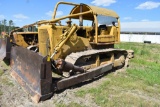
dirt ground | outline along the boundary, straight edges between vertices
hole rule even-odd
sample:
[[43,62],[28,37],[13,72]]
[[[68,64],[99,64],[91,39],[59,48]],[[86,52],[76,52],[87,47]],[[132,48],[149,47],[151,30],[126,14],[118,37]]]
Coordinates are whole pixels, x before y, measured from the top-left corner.
[[16,81],[10,75],[10,71],[11,69],[5,65],[3,61],[1,61],[0,64],[0,68],[3,73],[1,73],[0,80],[0,107],[48,107],[50,106],[55,107],[60,104],[64,104],[66,105],[73,102],[78,104],[80,105],[82,104],[88,107],[98,107],[98,105],[92,100],[93,98],[92,96],[88,95],[85,96],[85,98],[77,97],[75,96],[75,92],[79,90],[79,89],[91,87],[95,87],[96,86],[106,79],[107,78],[101,78],[95,81],[93,81],[89,83],[85,83],[75,86],[72,87],[68,89],[66,89],[60,92],[55,93],[52,98],[45,101],[41,102],[37,104],[31,101],[33,100],[30,99],[30,95],[26,93]]

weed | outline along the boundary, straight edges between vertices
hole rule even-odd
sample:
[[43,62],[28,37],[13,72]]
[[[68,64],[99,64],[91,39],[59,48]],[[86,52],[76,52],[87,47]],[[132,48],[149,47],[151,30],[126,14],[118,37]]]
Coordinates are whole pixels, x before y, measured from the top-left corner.
[[0,69],[0,75],[1,77],[4,73],[4,71]]
[[15,85],[11,82],[13,81],[10,81],[7,77],[3,77],[1,80],[1,83],[9,86],[13,86]]
[[0,96],[4,94],[3,93],[0,89]]

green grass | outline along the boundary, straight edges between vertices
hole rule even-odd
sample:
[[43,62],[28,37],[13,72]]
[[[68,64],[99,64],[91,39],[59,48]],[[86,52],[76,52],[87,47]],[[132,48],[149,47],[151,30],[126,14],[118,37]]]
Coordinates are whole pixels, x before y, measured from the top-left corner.
[[9,66],[8,66],[2,61],[1,60],[0,65],[1,65],[3,69],[0,69],[0,84],[11,86],[14,86],[13,82],[7,77],[8,73],[7,71],[6,75],[4,75],[5,71],[6,70],[10,69]]
[[0,69],[0,75],[1,77],[4,73],[3,70]]
[[160,85],[160,80],[159,82],[160,74],[160,60],[159,62],[160,56],[160,45],[156,44],[157,45],[153,44],[144,44],[132,43],[130,44],[126,43],[122,43],[118,45],[115,46],[117,47],[121,47],[125,49],[130,49],[134,50],[135,54],[135,58],[131,60],[131,64],[130,62],[131,67],[128,68],[127,71],[129,74],[130,75],[135,76],[140,79],[142,79],[147,83],[150,85],[152,85],[156,84]]
[[4,94],[3,93],[0,89],[0,96]]
[[10,81],[10,79],[4,76],[4,77],[0,79],[1,83],[5,85],[11,86],[15,86],[14,85],[12,81]]
[[130,66],[124,71],[126,72],[119,72],[115,75],[114,73],[110,73],[110,74],[101,78],[109,78],[98,86],[96,88],[80,89],[76,94],[77,97],[83,97],[87,94],[89,94],[92,96],[94,96],[94,100],[96,104],[102,107],[111,106],[160,106],[160,95],[157,93],[160,93],[160,45],[156,44],[152,44],[132,43],[123,43],[119,44],[116,44],[116,48],[130,49],[134,50],[135,58],[130,60],[129,64]]

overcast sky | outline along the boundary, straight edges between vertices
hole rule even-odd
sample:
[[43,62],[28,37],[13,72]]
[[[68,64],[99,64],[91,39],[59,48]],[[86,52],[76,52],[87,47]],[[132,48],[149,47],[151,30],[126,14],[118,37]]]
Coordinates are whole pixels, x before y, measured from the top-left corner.
[[[94,5],[99,6],[105,8],[111,9],[115,11],[119,14],[121,22],[121,30],[124,31],[153,31],[160,32],[160,0],[149,0],[151,1],[145,0],[75,0],[62,0],[64,1],[78,3],[84,3],[90,5]],[[55,5],[59,0],[0,0],[0,20],[3,20],[4,18],[8,20],[12,19],[15,23],[17,26],[21,26],[35,22],[39,20],[47,20],[51,19],[53,11]],[[68,8],[64,6],[60,6],[60,7],[57,14],[59,17],[65,15],[69,13],[71,8]]]

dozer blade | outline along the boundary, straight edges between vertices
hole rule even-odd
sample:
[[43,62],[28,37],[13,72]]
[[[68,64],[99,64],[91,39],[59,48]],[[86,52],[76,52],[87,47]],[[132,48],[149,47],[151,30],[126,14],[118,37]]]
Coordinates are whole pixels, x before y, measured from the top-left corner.
[[37,103],[41,100],[43,100],[47,99],[52,96],[52,79],[51,62],[49,61],[47,61],[47,57],[44,57],[38,54],[27,49],[22,47],[15,46],[11,48],[11,62],[10,62],[12,70],[11,71],[11,76],[16,79],[21,86],[31,95],[31,99],[35,102]]
[[8,59],[10,58],[10,54],[11,48],[10,38],[8,37],[4,37],[6,38],[0,38],[0,60],[4,60],[5,58]]

